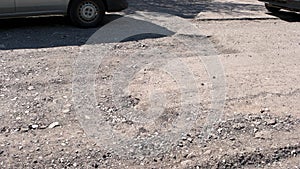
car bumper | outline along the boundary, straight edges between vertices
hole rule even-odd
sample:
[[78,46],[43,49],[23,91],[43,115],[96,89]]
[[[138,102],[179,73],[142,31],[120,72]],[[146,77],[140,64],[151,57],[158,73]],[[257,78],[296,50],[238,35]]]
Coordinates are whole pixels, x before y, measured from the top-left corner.
[[127,0],[106,0],[107,8],[107,12],[116,12],[126,9],[128,7],[128,3]]
[[279,7],[284,9],[291,10],[299,11],[300,9],[300,0],[259,0],[259,1],[271,4],[272,6]]

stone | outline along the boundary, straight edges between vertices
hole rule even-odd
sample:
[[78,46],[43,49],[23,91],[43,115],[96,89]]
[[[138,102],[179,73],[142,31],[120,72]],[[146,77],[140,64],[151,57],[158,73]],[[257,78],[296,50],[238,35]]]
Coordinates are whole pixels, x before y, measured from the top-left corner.
[[191,144],[193,142],[193,138],[190,137],[186,140],[189,141]]
[[23,127],[19,130],[22,132],[28,132],[29,130],[29,128],[25,127]]
[[191,160],[184,160],[186,161],[182,161],[181,164],[184,168],[185,168],[191,165],[193,161]]
[[276,123],[276,119],[268,119],[264,121],[267,123],[265,124],[270,125],[275,125]]
[[35,88],[33,86],[29,86],[27,89],[30,91],[34,90]]
[[241,130],[246,127],[242,124],[238,123],[239,124],[235,124],[234,123],[233,128],[237,130]]
[[203,154],[205,155],[209,155],[213,152],[210,150],[205,151]]
[[65,109],[61,112],[65,113],[69,113],[70,111],[70,109]]
[[258,139],[271,139],[272,137],[272,133],[269,131],[262,131],[255,133],[255,138]]
[[47,127],[51,129],[54,128],[60,126],[59,122],[54,122],[52,123]]
[[35,129],[36,129],[40,126],[36,124],[34,124],[30,126],[30,128]]

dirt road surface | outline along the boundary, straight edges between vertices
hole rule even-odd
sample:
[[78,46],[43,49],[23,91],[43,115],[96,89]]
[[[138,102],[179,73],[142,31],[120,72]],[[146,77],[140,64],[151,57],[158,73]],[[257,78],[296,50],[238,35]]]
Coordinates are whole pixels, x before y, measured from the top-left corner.
[[287,168],[296,169],[300,168],[300,68],[300,47],[300,14],[284,11],[275,15],[267,12],[262,3],[252,0],[240,2],[232,0],[194,0],[186,1],[164,0],[129,0],[130,8],[121,13],[109,14],[105,19],[105,23],[102,27],[90,29],[82,29],[71,26],[65,18],[59,17],[0,20],[0,168],[196,168]]

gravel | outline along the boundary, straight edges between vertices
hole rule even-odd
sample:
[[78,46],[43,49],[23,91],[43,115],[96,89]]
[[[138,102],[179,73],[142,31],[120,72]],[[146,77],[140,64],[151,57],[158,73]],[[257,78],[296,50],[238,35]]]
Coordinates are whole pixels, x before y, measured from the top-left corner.
[[[131,39],[127,42],[107,44],[94,44],[90,47],[95,51],[104,45],[108,45],[113,54],[97,68],[95,97],[97,97],[96,110],[105,115],[105,122],[128,138],[146,137],[172,126],[172,122],[181,112],[180,92],[173,79],[169,75],[147,67],[140,70],[125,90],[126,94],[122,99],[123,110],[131,109],[140,110],[148,108],[150,91],[165,93],[168,100],[166,114],[150,125],[141,124],[119,113],[120,107],[112,104],[113,98],[109,89],[110,83],[124,58],[129,59],[132,54],[146,52],[154,48],[178,54],[181,61],[193,72],[194,82],[198,87],[198,92],[191,95],[199,95],[199,100],[188,107],[192,110],[193,105],[199,107],[196,123],[183,124],[190,126],[191,130],[180,133],[178,140],[168,144],[168,149],[161,148],[161,153],[153,155],[141,154],[136,155],[128,150],[128,157],[98,143],[94,136],[88,135],[79,121],[72,94],[74,62],[80,51],[80,47],[98,28],[86,30],[72,27],[64,22],[62,18],[56,21],[59,17],[49,18],[50,22],[45,23],[44,19],[38,19],[2,21],[9,24],[0,28],[0,55],[0,121],[0,168],[221,168],[296,168],[300,168],[299,160],[300,148],[299,142],[300,132],[299,99],[300,95],[299,76],[299,22],[288,22],[276,19],[255,20],[256,15],[252,15],[256,11],[261,15],[266,15],[262,4],[249,0],[242,3],[254,3],[246,7],[236,1],[183,1],[177,4],[178,9],[169,6],[176,1],[153,1],[130,1],[137,4],[124,12],[128,13],[136,13],[139,4],[143,10],[150,4],[160,5],[159,9],[153,6],[148,8],[150,12],[164,11],[184,18],[198,27],[202,36],[188,36],[203,46],[203,54],[211,52],[204,51],[207,40],[212,43],[217,52],[216,54],[224,66],[227,93],[223,118],[212,124],[212,130],[208,137],[203,137],[203,128],[210,111],[212,86],[210,80],[219,76],[209,77],[202,62],[176,38],[187,38],[187,35],[161,37],[141,39]],[[221,20],[229,15],[228,6],[236,7],[233,12],[242,11],[246,16],[249,9],[253,20]],[[210,19],[216,15],[208,16],[210,11],[219,6],[218,14],[224,12],[224,16],[210,20],[199,20],[200,12]],[[175,58],[163,58],[161,62],[168,62]],[[117,19],[112,14],[107,20]],[[208,5],[211,10],[205,10]]]

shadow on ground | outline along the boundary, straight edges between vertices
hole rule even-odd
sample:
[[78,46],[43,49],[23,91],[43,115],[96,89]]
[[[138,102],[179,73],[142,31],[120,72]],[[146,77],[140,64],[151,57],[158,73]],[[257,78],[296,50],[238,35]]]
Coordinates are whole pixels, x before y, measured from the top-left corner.
[[66,18],[57,16],[53,17],[44,17],[36,18],[18,19],[0,20],[0,50],[25,49],[45,48],[67,46],[80,46],[86,44],[115,43],[119,41],[118,37],[125,37],[119,40],[123,42],[132,41],[136,41],[144,39],[157,38],[174,35],[174,33],[161,26],[148,22],[118,15],[107,15],[102,26],[95,28],[83,29],[72,26]]
[[131,14],[137,11],[156,12],[165,13],[178,16],[184,18],[192,18],[196,17],[199,13],[208,11],[222,13],[232,13],[233,11],[238,14],[246,13],[244,11],[260,11],[265,10],[263,5],[251,4],[244,3],[222,2],[217,2],[213,0],[180,0],[182,1],[174,0],[128,0],[129,2],[130,8],[124,12],[127,14]]
[[[99,28],[83,29],[72,26],[66,18],[58,16],[51,17],[29,18],[0,20],[0,49],[4,50],[19,49],[42,48],[56,47],[63,46],[79,46],[84,44]],[[105,18],[104,25],[112,21],[121,17],[120,15],[109,15]]]
[[[87,29],[82,29],[72,26],[65,17],[54,16],[54,17],[31,18],[23,19],[18,19],[0,20],[0,49],[8,50],[15,49],[45,48],[64,46],[79,46],[85,44],[90,37],[98,30],[102,27]],[[265,10],[263,5],[232,3],[226,3],[216,2],[212,0],[180,0],[182,1],[174,0],[128,0],[129,4],[129,8],[123,12],[126,14],[132,14],[138,11],[156,12],[169,14],[189,19],[190,18],[194,18],[201,12],[209,11],[223,13],[235,11],[238,14],[244,11],[258,11]],[[106,24],[121,17],[120,15],[112,15],[106,15],[104,24]],[[145,38],[154,38],[148,34],[143,37]],[[135,37],[134,36],[133,40],[140,39]],[[131,38],[126,40],[132,40]]]
[[282,20],[289,22],[300,22],[300,14],[295,12],[285,11],[281,11],[274,13],[270,13],[268,14],[276,17],[277,17]]

